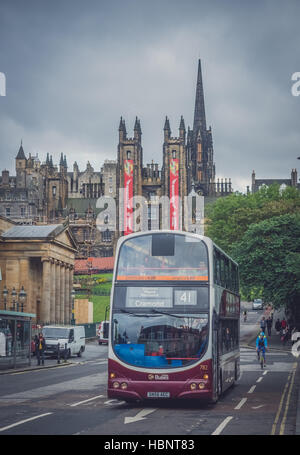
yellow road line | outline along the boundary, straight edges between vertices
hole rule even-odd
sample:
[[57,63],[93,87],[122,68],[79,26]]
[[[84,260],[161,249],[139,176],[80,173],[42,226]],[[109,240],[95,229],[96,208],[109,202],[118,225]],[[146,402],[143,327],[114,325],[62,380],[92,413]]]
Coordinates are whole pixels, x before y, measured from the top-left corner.
[[283,420],[282,420],[280,428],[280,433],[278,434],[284,434],[285,423],[291,394],[295,377],[297,365],[297,363],[293,363],[293,369],[289,374],[280,402],[276,416],[273,424],[272,427],[271,435],[275,435],[277,426],[282,409],[284,400],[287,392],[288,390],[287,398]]
[[288,409],[292,391],[296,373],[296,369],[297,365],[296,362],[293,366],[293,372],[292,374],[293,376],[291,381],[287,399],[286,404],[284,415],[280,428],[280,433],[278,434],[283,435],[284,433],[286,420]]
[[292,374],[289,374],[288,379],[286,384],[282,395],[277,413],[272,427],[271,435],[275,435],[276,429],[277,424],[278,422],[282,407],[284,398],[287,390],[288,388],[289,382],[291,375]]

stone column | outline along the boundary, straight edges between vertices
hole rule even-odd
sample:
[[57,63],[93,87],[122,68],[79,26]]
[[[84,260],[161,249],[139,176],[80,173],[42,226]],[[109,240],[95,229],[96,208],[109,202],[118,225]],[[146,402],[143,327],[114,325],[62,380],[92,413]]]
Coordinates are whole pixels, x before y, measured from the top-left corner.
[[60,319],[62,324],[64,324],[65,316],[65,264],[61,262],[60,279]]
[[48,258],[42,258],[43,269],[42,282],[42,297],[40,313],[40,321],[43,325],[50,322],[50,259]]
[[74,266],[72,265],[70,265],[68,273],[69,273],[69,280],[70,298],[70,314],[69,312],[70,322],[72,318],[72,300],[71,293],[73,289],[73,276]]
[[60,261],[56,260],[55,263],[55,286],[56,284],[55,291],[55,323],[58,324],[61,322],[60,317]]
[[50,271],[51,275],[50,296],[50,321],[51,323],[55,323],[55,303],[56,283],[56,267],[55,262],[52,258],[51,260]]
[[[30,275],[30,259],[28,258],[20,258],[20,268],[19,287],[19,291],[21,290],[22,286],[23,286],[27,294],[27,296],[23,310],[25,312],[31,313],[35,313],[35,311],[32,311],[31,304],[32,306],[33,296],[32,287],[31,285],[32,283]],[[19,311],[21,311],[21,302],[19,302]]]
[[69,318],[70,312],[70,288],[69,290],[70,282],[69,270],[69,266],[67,263],[65,271],[65,324],[70,324],[70,316]]

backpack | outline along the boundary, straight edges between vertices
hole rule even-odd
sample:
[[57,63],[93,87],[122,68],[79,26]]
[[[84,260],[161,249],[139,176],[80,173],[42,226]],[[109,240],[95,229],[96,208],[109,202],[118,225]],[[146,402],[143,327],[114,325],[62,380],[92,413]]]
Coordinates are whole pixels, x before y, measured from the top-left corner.
[[258,345],[261,349],[263,346],[264,348],[265,344],[264,338],[260,339],[262,338],[259,338]]

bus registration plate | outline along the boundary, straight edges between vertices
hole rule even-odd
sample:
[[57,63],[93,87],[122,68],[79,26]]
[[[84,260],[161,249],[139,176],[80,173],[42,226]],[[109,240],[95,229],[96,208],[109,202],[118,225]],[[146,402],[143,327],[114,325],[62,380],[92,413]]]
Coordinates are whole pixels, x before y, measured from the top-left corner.
[[150,398],[170,398],[170,392],[147,392],[147,397]]

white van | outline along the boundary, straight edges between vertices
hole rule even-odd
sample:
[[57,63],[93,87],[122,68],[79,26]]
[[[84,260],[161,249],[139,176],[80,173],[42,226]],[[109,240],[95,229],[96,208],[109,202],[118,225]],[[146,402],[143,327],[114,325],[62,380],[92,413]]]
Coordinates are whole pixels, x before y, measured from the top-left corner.
[[57,355],[58,344],[60,345],[60,349],[67,349],[67,356],[68,358],[75,354],[80,358],[85,349],[85,330],[84,326],[64,326],[50,325],[48,326],[44,326],[42,330],[46,345],[45,354],[51,355]]
[[98,341],[99,345],[104,344],[108,344],[109,332],[109,321],[101,321],[98,328]]

